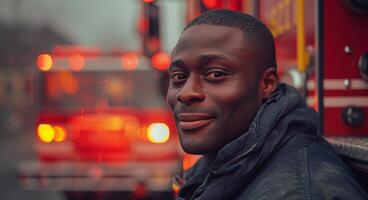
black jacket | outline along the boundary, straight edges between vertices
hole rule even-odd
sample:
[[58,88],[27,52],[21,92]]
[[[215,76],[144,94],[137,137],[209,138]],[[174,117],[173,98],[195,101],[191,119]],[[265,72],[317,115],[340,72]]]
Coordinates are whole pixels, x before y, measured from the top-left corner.
[[341,160],[330,145],[318,134],[317,114],[305,105],[304,100],[294,88],[281,84],[279,88],[265,104],[261,107],[247,132],[232,142],[223,147],[219,152],[214,162],[210,164],[203,159],[199,160],[194,167],[184,174],[184,184],[180,190],[178,199],[218,200],[235,199],[257,200],[270,199],[278,199],[282,200],[289,199],[305,200],[314,199],[368,199],[367,195],[356,182],[351,171]]

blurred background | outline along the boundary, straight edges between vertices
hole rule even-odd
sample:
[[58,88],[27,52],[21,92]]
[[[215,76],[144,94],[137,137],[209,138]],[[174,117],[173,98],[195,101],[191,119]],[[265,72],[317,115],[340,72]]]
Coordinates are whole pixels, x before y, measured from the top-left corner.
[[[167,65],[167,53],[171,51],[185,23],[184,1],[178,0],[152,1],[130,0],[111,0],[107,1],[93,0],[25,0],[0,0],[0,168],[0,199],[74,199],[112,199],[105,191],[115,191],[120,199],[144,199],[147,188],[156,187],[142,184],[147,178],[140,177],[152,172],[132,170],[148,164],[155,165],[157,160],[161,162],[175,161],[174,164],[164,164],[164,166],[174,166],[173,172],[180,170],[177,144],[169,146],[169,151],[175,151],[174,156],[160,154],[159,158],[140,158],[148,151],[153,152],[158,151],[156,146],[140,150],[141,143],[157,144],[165,140],[166,129],[170,129],[172,135],[175,131],[172,122],[167,119],[168,113],[162,94],[162,75]],[[159,130],[157,141],[146,142],[148,136],[143,136],[147,131],[134,131],[135,137],[126,129],[147,129],[150,124],[155,139],[155,130]],[[135,185],[127,184],[112,179],[116,177],[125,178],[129,173],[142,178],[134,178]],[[84,136],[77,138],[77,134],[100,134],[96,145]],[[101,176],[111,177],[106,183],[92,184],[87,182],[99,182]],[[156,53],[161,53],[156,57],[158,68],[153,67],[150,60]],[[130,194],[126,196],[120,191],[141,192],[134,197]],[[112,137],[110,132],[119,132],[126,135]],[[127,172],[124,174],[115,173],[111,168]],[[166,186],[154,189],[155,191],[168,190]],[[94,176],[93,180],[79,181]],[[104,124],[91,127],[93,123]],[[121,187],[108,186],[110,183]],[[85,115],[85,121],[79,119]],[[116,127],[110,130],[106,126]],[[109,140],[103,139],[107,137],[114,138]],[[121,145],[111,140],[120,141]],[[89,171],[87,176],[84,172]],[[176,138],[172,136],[169,140]]]

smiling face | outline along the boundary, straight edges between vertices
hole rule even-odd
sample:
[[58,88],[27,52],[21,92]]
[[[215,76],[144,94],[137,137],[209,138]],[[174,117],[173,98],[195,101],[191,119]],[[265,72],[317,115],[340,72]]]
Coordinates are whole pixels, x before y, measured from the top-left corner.
[[183,32],[172,54],[172,63],[169,70],[170,80],[167,96],[167,101],[174,114],[181,144],[184,150],[189,153],[196,154],[216,154],[218,150],[241,135],[246,132],[261,104],[262,100],[259,84],[259,78],[256,71],[256,67],[259,61],[254,49],[254,44],[246,39],[242,31],[237,28],[214,25],[203,25],[191,26]]

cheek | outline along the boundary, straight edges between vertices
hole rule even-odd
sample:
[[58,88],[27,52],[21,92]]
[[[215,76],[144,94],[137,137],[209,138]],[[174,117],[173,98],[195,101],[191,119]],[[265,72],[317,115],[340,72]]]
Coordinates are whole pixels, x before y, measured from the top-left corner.
[[173,90],[169,85],[168,91],[166,96],[166,100],[171,109],[174,109],[176,102],[176,96],[177,92],[174,88]]
[[228,110],[232,110],[232,108],[236,109],[238,106],[244,103],[250,98],[252,98],[252,95],[250,91],[245,85],[246,84],[238,83],[232,83],[234,84],[230,84],[215,88],[214,92],[211,95],[213,100],[218,107],[222,109]]
[[243,81],[239,81],[225,87],[217,88],[216,92],[211,95],[214,102],[219,110],[218,111],[223,114],[222,118],[227,124],[234,122],[235,124],[245,120],[249,121],[253,114],[258,107],[257,100],[257,91],[255,88],[251,88],[247,87],[247,83]]

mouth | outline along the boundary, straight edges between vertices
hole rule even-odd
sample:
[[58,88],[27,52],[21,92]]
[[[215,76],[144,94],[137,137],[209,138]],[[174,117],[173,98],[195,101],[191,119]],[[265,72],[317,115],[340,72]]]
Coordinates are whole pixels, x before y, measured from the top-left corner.
[[181,113],[177,115],[178,121],[179,122],[178,125],[180,129],[186,131],[190,131],[194,130],[199,129],[211,123],[215,118],[215,117],[206,113]]

